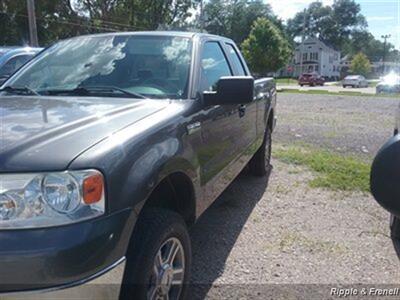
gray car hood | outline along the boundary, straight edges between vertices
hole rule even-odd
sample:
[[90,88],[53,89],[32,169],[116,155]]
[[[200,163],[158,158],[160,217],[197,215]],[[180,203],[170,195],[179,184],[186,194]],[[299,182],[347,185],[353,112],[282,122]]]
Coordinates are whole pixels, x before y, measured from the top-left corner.
[[73,159],[91,146],[104,139],[120,129],[161,110],[169,104],[167,100],[130,99],[120,98],[70,97],[52,97],[2,96],[0,100],[0,172],[6,172],[64,170]]

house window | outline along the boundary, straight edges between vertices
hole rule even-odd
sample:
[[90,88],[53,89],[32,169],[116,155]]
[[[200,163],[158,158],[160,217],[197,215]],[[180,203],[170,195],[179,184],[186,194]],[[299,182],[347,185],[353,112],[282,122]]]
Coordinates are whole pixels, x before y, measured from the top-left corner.
[[319,66],[317,65],[316,64],[314,68],[316,73],[317,72],[319,71]]
[[303,61],[306,61],[307,59],[307,53],[303,53]]
[[318,60],[318,52],[313,52],[315,53],[310,53],[310,60]]

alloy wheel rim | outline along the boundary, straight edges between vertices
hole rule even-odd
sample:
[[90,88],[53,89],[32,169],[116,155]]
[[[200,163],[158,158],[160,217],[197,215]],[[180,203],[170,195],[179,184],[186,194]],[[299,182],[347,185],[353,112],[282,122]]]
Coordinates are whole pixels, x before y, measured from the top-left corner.
[[164,242],[158,250],[154,259],[152,273],[149,284],[147,295],[147,299],[152,300],[166,300],[179,299],[180,294],[183,286],[185,271],[185,258],[183,246],[177,238],[170,238]]

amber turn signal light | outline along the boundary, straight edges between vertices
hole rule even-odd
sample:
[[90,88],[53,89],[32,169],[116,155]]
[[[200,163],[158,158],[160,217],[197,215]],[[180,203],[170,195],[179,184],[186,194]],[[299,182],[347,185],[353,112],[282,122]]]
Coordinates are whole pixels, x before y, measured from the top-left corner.
[[84,203],[90,205],[98,202],[102,199],[104,187],[104,183],[103,176],[100,174],[95,174],[88,177],[83,180],[83,199]]

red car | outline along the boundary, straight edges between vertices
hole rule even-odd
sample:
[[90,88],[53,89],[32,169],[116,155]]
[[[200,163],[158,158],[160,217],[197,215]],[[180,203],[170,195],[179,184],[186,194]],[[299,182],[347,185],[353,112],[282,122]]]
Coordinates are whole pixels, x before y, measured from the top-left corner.
[[319,85],[322,86],[324,85],[325,81],[324,77],[323,77],[316,73],[305,73],[300,76],[298,80],[299,85],[302,86],[306,85],[313,86]]

